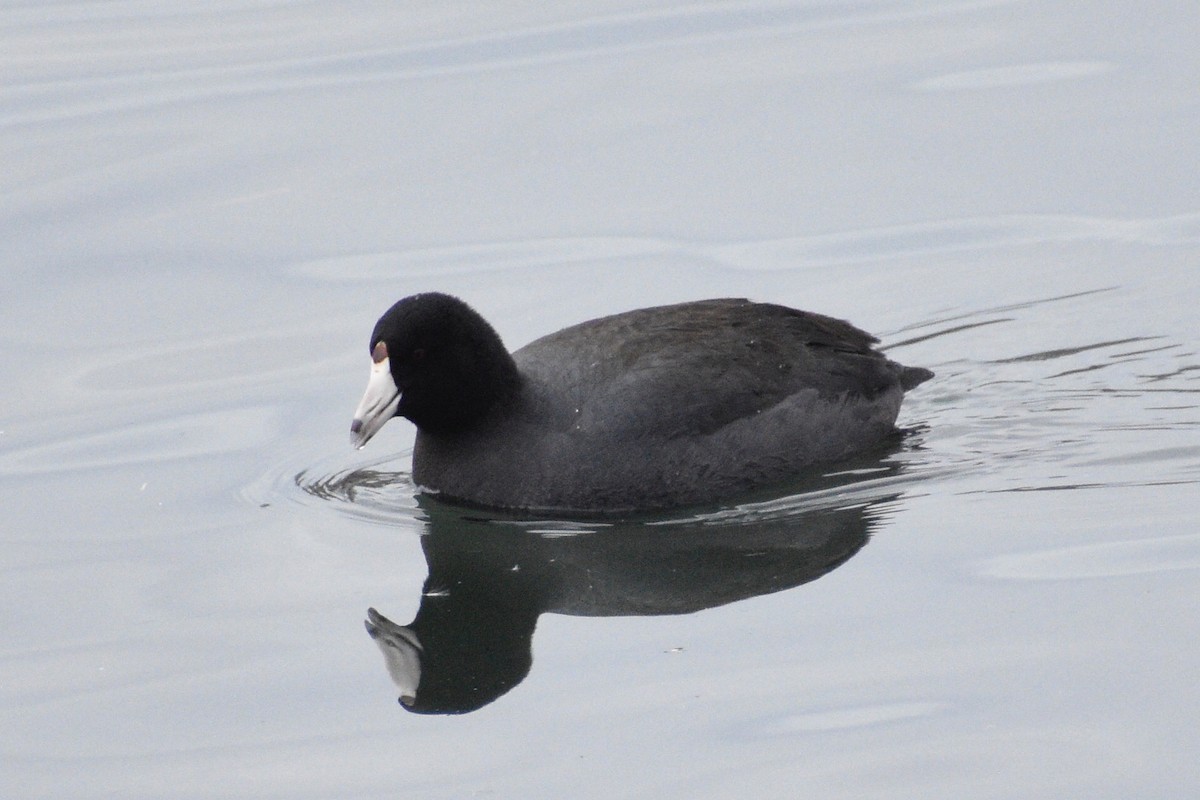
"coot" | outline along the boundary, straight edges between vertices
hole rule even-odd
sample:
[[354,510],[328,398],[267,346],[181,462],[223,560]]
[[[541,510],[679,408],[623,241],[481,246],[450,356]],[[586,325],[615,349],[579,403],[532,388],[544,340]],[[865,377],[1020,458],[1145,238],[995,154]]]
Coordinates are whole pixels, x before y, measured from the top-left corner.
[[405,416],[418,427],[412,467],[415,483],[446,498],[490,508],[550,512],[634,512],[714,502],[792,478],[811,465],[831,463],[874,448],[891,439],[904,392],[933,376],[927,369],[900,366],[871,347],[878,340],[845,321],[777,305],[738,299],[716,299],[636,310],[577,324],[537,340],[509,355],[496,331],[464,301],[442,293],[424,293],[401,299],[380,318],[370,338],[371,379],[351,425],[351,442],[360,449],[393,416]]

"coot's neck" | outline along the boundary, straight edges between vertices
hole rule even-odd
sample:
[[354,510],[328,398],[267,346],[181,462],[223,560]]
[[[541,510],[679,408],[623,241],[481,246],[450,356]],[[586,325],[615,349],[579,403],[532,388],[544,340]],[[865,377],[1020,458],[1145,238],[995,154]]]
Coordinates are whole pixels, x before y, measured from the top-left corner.
[[401,411],[424,433],[439,438],[454,437],[468,434],[487,424],[496,412],[516,402],[523,384],[523,379],[513,359],[496,334],[475,342],[469,362],[461,365],[451,384],[441,387],[424,403],[417,407]]

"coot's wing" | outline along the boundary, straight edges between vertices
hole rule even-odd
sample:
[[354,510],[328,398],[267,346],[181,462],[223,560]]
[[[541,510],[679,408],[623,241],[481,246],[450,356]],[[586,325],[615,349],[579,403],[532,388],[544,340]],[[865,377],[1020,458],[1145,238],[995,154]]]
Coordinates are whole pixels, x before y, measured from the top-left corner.
[[534,342],[514,354],[520,368],[563,405],[559,418],[581,432],[611,437],[672,437],[713,432],[732,422],[758,413],[802,392],[836,403],[848,397],[869,399],[898,384],[900,368],[872,349],[875,338],[846,322],[822,315],[739,299],[721,299],[638,310],[575,325]]

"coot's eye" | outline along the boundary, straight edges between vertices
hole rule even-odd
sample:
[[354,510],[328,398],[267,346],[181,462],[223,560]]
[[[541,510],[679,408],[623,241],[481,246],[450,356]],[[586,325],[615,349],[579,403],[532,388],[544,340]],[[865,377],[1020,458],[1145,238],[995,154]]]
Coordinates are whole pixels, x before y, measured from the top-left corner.
[[425,358],[426,352],[423,348],[415,348],[411,353],[411,359],[412,363],[419,363]]

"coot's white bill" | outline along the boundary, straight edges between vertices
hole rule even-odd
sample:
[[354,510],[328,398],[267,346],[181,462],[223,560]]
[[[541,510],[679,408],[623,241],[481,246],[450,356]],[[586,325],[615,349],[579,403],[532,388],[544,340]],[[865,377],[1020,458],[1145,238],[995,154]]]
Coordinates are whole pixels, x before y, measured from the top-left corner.
[[391,374],[386,348],[381,342],[373,354],[373,364],[365,393],[355,412],[351,427],[350,439],[353,446],[360,449],[395,415],[401,399],[401,394]]

